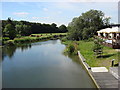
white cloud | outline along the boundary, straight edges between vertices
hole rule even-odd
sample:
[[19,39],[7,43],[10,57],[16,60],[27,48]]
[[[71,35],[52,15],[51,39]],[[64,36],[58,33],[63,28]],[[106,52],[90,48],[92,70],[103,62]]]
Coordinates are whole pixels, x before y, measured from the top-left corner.
[[20,17],[24,17],[28,15],[30,13],[24,12],[14,12],[13,14]]
[[104,18],[112,18],[112,16],[105,15]]
[[51,17],[32,17],[32,19],[36,20],[41,19],[49,19]]
[[48,11],[48,9],[47,8],[43,8],[43,11]]

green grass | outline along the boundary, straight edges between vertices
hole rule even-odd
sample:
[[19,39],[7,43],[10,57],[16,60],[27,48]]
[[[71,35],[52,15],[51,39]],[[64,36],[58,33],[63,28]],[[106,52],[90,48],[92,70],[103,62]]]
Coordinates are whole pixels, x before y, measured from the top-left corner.
[[[77,41],[77,43],[79,43],[78,47],[78,51],[79,49],[81,53],[86,60],[87,63],[92,67],[105,67],[109,69],[110,66],[111,68],[111,60],[114,59],[115,59],[115,64],[118,64],[118,54],[120,54],[120,53],[119,53],[114,49],[104,46],[103,47],[103,52],[102,56],[104,57],[96,58],[96,55],[95,57],[94,52],[92,50],[94,43],[93,41]],[[75,42],[73,41],[64,41],[66,42],[62,42],[67,45],[68,44],[72,42]]]
[[3,43],[8,44],[19,44],[23,43],[34,42],[42,40],[50,39],[54,39],[57,38],[56,36],[61,37],[59,36],[63,36],[67,34],[65,33],[51,33],[53,34],[49,33],[46,33],[42,34],[32,34],[29,36],[22,36],[18,38],[16,38],[13,40],[12,41],[8,39],[10,38],[6,37],[3,38],[6,38],[6,41]]
[[94,42],[92,41],[87,42],[83,41],[79,41],[79,47],[78,47],[81,53],[84,57],[85,58],[87,63],[92,67],[100,67],[101,66],[109,68],[111,65],[111,60],[114,59],[115,59],[115,64],[119,63],[118,62],[118,52],[114,49],[104,46],[103,47],[103,52],[102,56],[104,57],[96,58],[96,56],[94,54],[93,50],[92,52],[92,48],[94,44]]
[[42,36],[51,35],[66,35],[68,33],[42,33],[38,34],[30,34],[33,35],[44,35]]

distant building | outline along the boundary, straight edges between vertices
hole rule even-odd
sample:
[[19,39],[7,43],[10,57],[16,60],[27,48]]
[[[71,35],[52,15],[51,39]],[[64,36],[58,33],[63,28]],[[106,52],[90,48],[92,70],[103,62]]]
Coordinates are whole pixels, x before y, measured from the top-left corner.
[[98,37],[104,40],[103,44],[110,47],[117,49],[120,49],[120,27],[118,26],[119,27],[114,26],[116,27],[102,29],[99,31],[97,31],[98,35]]

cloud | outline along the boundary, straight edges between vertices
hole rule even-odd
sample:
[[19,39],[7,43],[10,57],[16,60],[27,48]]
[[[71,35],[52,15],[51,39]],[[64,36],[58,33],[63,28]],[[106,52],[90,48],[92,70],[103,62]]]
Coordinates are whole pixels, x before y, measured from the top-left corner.
[[51,17],[32,17],[32,19],[36,20],[41,19],[49,19]]
[[111,18],[113,17],[109,15],[105,15],[104,18]]
[[14,12],[13,14],[20,17],[24,17],[28,15],[30,13],[26,12]]
[[47,8],[43,8],[43,11],[48,11],[48,9]]

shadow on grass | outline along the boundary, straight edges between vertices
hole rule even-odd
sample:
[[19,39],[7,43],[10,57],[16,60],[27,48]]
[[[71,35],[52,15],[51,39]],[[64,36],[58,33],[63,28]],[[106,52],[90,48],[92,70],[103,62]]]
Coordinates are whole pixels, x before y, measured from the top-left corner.
[[118,66],[119,64],[118,63],[113,66]]
[[109,54],[107,55],[103,55],[96,57],[99,58],[108,58],[115,55],[116,54]]

